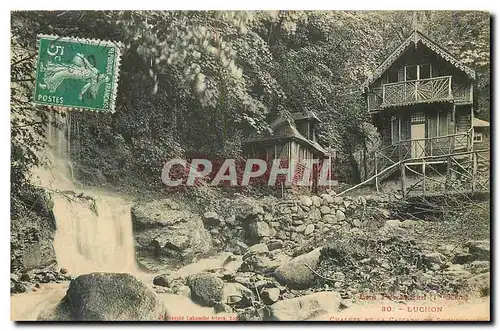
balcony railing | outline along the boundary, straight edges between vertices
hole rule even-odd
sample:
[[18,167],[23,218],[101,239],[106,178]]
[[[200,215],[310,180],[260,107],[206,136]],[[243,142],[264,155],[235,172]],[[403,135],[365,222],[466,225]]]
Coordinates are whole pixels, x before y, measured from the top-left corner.
[[422,158],[433,157],[438,161],[441,156],[445,158],[458,153],[472,150],[473,142],[471,129],[466,132],[437,137],[405,140],[400,141],[385,147],[375,152],[375,162],[379,170],[386,168],[400,161],[419,162]]
[[385,84],[380,88],[373,89],[368,97],[368,105],[370,110],[392,106],[397,106],[428,102],[435,102],[453,100],[465,102],[470,101],[470,90],[465,86],[456,84],[452,86],[452,75],[432,78]]

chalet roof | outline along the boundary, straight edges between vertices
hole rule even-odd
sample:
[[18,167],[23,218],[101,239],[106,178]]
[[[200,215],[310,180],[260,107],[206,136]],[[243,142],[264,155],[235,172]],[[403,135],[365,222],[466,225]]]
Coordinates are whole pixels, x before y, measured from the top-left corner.
[[268,135],[251,139],[245,141],[246,144],[251,144],[268,142],[280,140],[286,140],[293,139],[303,143],[309,146],[319,152],[325,155],[329,155],[328,151],[321,146],[320,144],[305,137],[288,121],[283,121],[275,125],[274,131]]
[[[303,120],[313,120],[318,122],[322,122],[321,121],[316,115],[313,111],[299,112],[301,111],[296,111],[291,113],[290,112],[291,117],[294,121]],[[272,124],[272,126],[275,126],[283,122],[287,121],[287,119],[282,116],[279,116]]]
[[418,43],[422,43],[456,68],[468,75],[471,79],[475,79],[475,71],[464,64],[445,49],[433,41],[428,37],[418,30],[414,30],[410,36],[398,46],[398,48],[391,53],[385,60],[374,72],[362,85],[363,90],[384,74],[390,67],[412,44],[416,46]]
[[482,120],[478,118],[474,117],[473,120],[473,127],[489,127],[490,125],[490,123],[484,120]]

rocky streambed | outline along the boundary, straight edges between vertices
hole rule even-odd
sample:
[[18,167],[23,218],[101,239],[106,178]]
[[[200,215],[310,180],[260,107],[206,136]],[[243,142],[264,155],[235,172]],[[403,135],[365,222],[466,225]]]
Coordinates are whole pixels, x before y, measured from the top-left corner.
[[[447,307],[449,314],[440,316],[465,316],[474,312],[468,305],[489,303],[490,253],[489,241],[471,240],[460,244],[447,242],[427,243],[415,239],[414,235],[425,221],[392,219],[390,209],[391,197],[377,196],[340,198],[330,194],[311,197],[303,196],[284,201],[279,199],[250,200],[244,197],[234,200],[231,209],[222,201],[218,207],[198,215],[181,204],[168,200],[139,203],[131,209],[138,261],[143,271],[139,273],[91,273],[72,278],[61,269],[11,275],[11,292],[54,292],[49,285],[54,282],[70,282],[65,293],[58,292],[59,300],[49,305],[35,317],[40,320],[201,320],[236,321],[283,320],[330,320],[355,319],[364,316],[375,318],[381,314],[367,314],[366,306],[379,311],[384,307],[400,308],[385,316],[404,319],[427,319],[432,309]],[[484,319],[489,316],[486,310],[480,310]]]

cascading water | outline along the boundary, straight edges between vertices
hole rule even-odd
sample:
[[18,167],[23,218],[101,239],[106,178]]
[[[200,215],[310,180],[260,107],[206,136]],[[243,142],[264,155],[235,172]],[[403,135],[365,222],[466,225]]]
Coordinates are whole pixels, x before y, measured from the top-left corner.
[[[56,221],[57,227],[53,243],[58,266],[67,269],[73,277],[86,273],[103,271],[108,272],[123,272],[132,273],[144,281],[150,281],[151,277],[138,271],[136,266],[133,234],[131,220],[130,207],[131,203],[124,198],[115,194],[95,189],[82,188],[72,178],[72,168],[69,156],[69,143],[71,128],[69,115],[63,116],[57,115],[60,126],[53,127],[50,123],[47,129],[47,135],[49,146],[42,152],[46,154],[39,156],[50,160],[50,166],[34,169],[34,182],[52,192],[53,210]],[[44,284],[38,291],[19,294],[11,296],[11,320],[36,320],[40,312],[47,307],[57,304],[64,297],[68,284]]]
[[107,192],[101,192],[97,190],[79,188],[75,181],[70,178],[72,168],[69,156],[71,131],[70,113],[65,116],[58,115],[59,124],[55,130],[50,124],[47,131],[52,165],[50,169],[38,169],[36,175],[40,181],[40,185],[53,191],[53,210],[57,225],[54,241],[54,248],[58,265],[65,268],[73,275],[98,271],[119,272],[137,272],[130,212],[130,202]]

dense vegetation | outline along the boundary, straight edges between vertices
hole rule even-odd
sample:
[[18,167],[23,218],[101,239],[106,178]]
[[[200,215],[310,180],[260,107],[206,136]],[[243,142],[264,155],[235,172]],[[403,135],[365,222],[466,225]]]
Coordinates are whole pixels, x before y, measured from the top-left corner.
[[72,123],[78,123],[78,133],[72,135],[72,158],[76,165],[77,175],[116,184],[126,181],[144,182],[157,187],[161,185],[159,178],[164,161],[175,156],[187,157],[201,155],[216,157],[241,156],[241,142],[248,136],[266,130],[268,121],[278,113],[286,114],[293,110],[314,110],[322,120],[319,137],[321,143],[338,151],[338,176],[345,181],[357,179],[352,153],[376,138],[376,132],[370,122],[359,87],[369,74],[416,26],[477,71],[480,117],[489,119],[490,61],[490,15],[483,12],[321,12],[317,11],[303,12],[277,11],[271,12],[137,12],[47,11],[43,12],[13,12],[12,17],[12,53],[11,64],[12,86],[12,191],[14,195],[24,190],[29,167],[40,163],[40,156],[35,152],[43,146],[40,135],[47,120],[47,109],[32,107],[30,103],[36,55],[36,35],[40,33],[122,41],[124,46],[115,114],[84,112],[71,114]]

